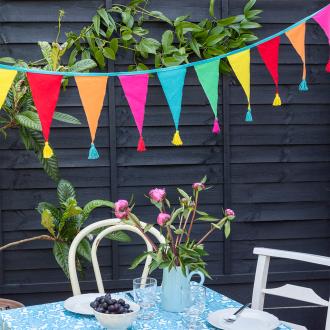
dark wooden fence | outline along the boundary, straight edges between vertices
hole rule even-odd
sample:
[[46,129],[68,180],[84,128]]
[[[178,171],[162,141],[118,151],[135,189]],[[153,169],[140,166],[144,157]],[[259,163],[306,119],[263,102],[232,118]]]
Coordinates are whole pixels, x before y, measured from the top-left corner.
[[[54,123],[51,140],[58,154],[62,176],[72,181],[76,187],[81,204],[93,198],[117,199],[128,198],[134,193],[137,200],[136,210],[146,221],[154,221],[155,213],[143,196],[153,186],[166,187],[170,197],[174,196],[176,185],[186,188],[206,174],[213,189],[207,192],[202,200],[203,208],[219,216],[222,207],[232,207],[238,215],[230,240],[224,241],[221,234],[214,235],[207,245],[209,251],[208,266],[213,278],[208,285],[243,302],[250,300],[256,264],[252,251],[255,246],[262,246],[329,255],[330,103],[330,79],[323,69],[328,57],[328,46],[324,34],[314,22],[309,22],[306,41],[309,91],[304,93],[297,92],[302,68],[300,60],[286,38],[282,38],[280,53],[280,91],[284,106],[278,109],[271,107],[275,88],[256,50],[252,50],[252,97],[254,123],[243,122],[247,102],[240,87],[233,78],[223,76],[220,89],[220,109],[224,130],[218,138],[211,135],[212,113],[194,73],[189,70],[184,90],[181,129],[184,146],[178,149],[170,145],[173,128],[171,116],[157,79],[151,78],[145,120],[145,138],[149,151],[142,154],[136,152],[137,132],[118,80],[110,79],[108,96],[102,114],[96,142],[102,157],[97,161],[88,161],[89,132],[74,81],[61,96],[57,110],[72,114],[81,119],[84,125],[77,127]],[[42,233],[39,216],[34,209],[39,201],[55,200],[54,183],[43,173],[32,153],[25,151],[14,132],[0,144],[1,206],[0,244]],[[39,59],[40,54],[35,42],[42,40],[52,41],[55,36],[58,10],[62,8],[66,11],[63,27],[64,31],[77,30],[89,23],[99,5],[111,6],[111,1],[85,0],[38,1],[0,0],[0,56],[11,56],[28,60]],[[0,254],[0,295],[31,304],[62,299],[70,295],[70,286],[54,261],[48,243],[37,242],[17,247]],[[258,32],[260,36],[270,35],[327,4],[327,1],[287,0],[272,1],[260,0],[257,7],[264,9],[261,21],[263,28]],[[134,241],[134,249],[131,245],[105,244],[101,249],[102,270],[108,289],[123,289],[131,286],[131,279],[138,273],[126,269],[138,251],[143,248],[140,241]],[[329,295],[329,270],[304,264],[275,260],[271,266],[270,285],[279,285],[286,281],[304,284],[316,289],[326,300]],[[150,1],[153,8],[162,11],[171,18],[190,13],[193,20],[199,20],[208,15],[208,1],[184,0]],[[312,329],[321,329],[325,318],[325,308],[307,308],[303,309],[277,309],[272,312],[288,320],[304,322]],[[218,2],[217,14],[224,17],[241,12],[245,0],[223,0]],[[123,71],[131,61],[130,56],[122,54],[110,70]],[[87,272],[84,285],[87,291],[96,289],[92,272]],[[149,27],[158,37],[163,26],[154,22],[148,22]],[[277,299],[268,299],[266,305],[273,308],[287,304]],[[110,211],[102,210],[94,214],[93,220],[109,217]],[[205,231],[205,226],[197,225],[197,232]]]

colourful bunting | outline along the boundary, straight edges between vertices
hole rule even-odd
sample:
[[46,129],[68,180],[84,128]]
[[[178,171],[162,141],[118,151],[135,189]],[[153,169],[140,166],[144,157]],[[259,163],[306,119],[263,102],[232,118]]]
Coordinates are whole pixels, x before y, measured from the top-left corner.
[[0,69],[0,109],[1,109],[5,101],[10,88],[14,80],[17,73],[17,71],[13,70]]
[[280,37],[278,36],[264,43],[257,46],[259,52],[268,70],[271,75],[274,82],[275,83],[276,91],[275,97],[273,102],[273,106],[279,106],[282,104],[281,99],[279,95],[278,84],[279,84],[278,69],[279,46],[280,44]]
[[171,111],[176,130],[172,140],[172,144],[178,146],[183,145],[179,132],[179,123],[181,111],[182,97],[184,83],[186,72],[186,68],[176,68],[178,69],[158,71],[158,76]]
[[45,140],[45,145],[43,151],[43,158],[51,158],[53,155],[53,151],[49,145],[48,141],[49,137],[50,129],[53,116],[56,106],[60,91],[62,76],[60,75],[51,75],[32,73],[28,72],[27,77],[30,87],[33,100],[38,113],[42,128],[42,132]]
[[107,80],[107,76],[96,76],[92,77],[84,76],[76,76],[75,78],[79,93],[83,106],[86,116],[89,127],[91,139],[91,146],[90,146],[88,159],[99,159],[99,154],[94,144],[99,119],[103,106],[104,99],[106,92]]
[[137,151],[142,152],[146,151],[145,145],[142,133],[143,129],[144,118],[145,112],[145,107],[148,89],[148,82],[149,74],[141,74],[139,75],[127,75],[119,76],[120,81],[132,113],[140,136],[138,144]]
[[220,60],[194,66],[196,72],[199,80],[207,97],[209,101],[215,117],[214,122],[213,129],[213,133],[217,134],[220,132],[220,128],[218,120],[218,112],[217,108],[218,102],[218,92],[219,72],[219,68]]
[[[321,11],[317,14],[313,16],[313,18],[320,26],[324,31],[327,36],[329,45],[330,45],[330,5],[328,5],[325,9]],[[330,73],[330,57],[326,66],[326,71]]]
[[250,50],[247,50],[228,56],[228,60],[230,64],[246,95],[248,103],[248,107],[245,119],[245,121],[249,122],[253,120],[251,107],[250,100]]
[[303,63],[303,69],[302,80],[299,86],[299,90],[302,91],[308,91],[308,86],[306,80],[306,71],[305,50],[305,35],[306,25],[307,24],[303,23],[285,33],[286,35],[289,39],[292,45],[293,46],[300,57]]

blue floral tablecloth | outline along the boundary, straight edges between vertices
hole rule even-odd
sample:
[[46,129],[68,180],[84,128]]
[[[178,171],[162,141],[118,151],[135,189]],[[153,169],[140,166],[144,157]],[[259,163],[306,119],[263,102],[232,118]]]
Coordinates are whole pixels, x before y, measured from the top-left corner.
[[[104,329],[93,316],[83,316],[66,311],[63,306],[63,302],[50,303],[5,311],[0,313],[2,327],[1,330],[32,330],[75,329],[88,329],[97,330]],[[156,308],[155,315],[153,319],[147,321],[143,320],[137,320],[133,325],[130,330],[178,330],[187,329],[185,323],[184,314],[180,313],[171,313],[163,311],[158,303]],[[205,321],[200,329],[216,329],[206,322],[207,313],[220,309],[242,306],[238,302],[207,288],[207,300],[206,308],[203,314]],[[291,330],[287,327],[282,325],[276,330]]]

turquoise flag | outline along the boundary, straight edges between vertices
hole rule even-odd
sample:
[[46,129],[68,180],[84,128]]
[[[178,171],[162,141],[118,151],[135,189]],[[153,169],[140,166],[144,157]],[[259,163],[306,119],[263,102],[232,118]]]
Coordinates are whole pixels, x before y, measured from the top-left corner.
[[180,69],[166,70],[160,71],[157,73],[169,106],[171,111],[176,130],[175,134],[172,141],[173,145],[183,145],[179,133],[179,123],[181,111],[182,95],[184,83],[186,72],[186,68],[178,68]]
[[199,80],[207,97],[209,101],[215,117],[213,127],[213,133],[218,134],[220,131],[218,120],[218,112],[217,108],[218,100],[218,92],[219,74],[219,70],[220,58],[219,60],[199,65],[194,66],[196,72]]

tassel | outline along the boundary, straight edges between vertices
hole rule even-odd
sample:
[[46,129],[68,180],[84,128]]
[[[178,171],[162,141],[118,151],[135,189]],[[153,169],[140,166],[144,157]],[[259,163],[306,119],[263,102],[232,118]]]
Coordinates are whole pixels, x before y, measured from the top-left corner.
[[326,71],[326,72],[330,73],[330,59],[329,59],[325,69]]
[[300,84],[299,87],[299,91],[308,91],[308,87],[307,83],[305,79],[303,79]]
[[218,118],[215,118],[214,121],[213,130],[211,131],[215,134],[219,134],[220,132],[220,128],[218,120]]
[[273,103],[273,106],[281,106],[282,104],[281,99],[278,93],[276,93],[275,96]]
[[94,144],[95,143],[91,143],[91,146],[89,150],[89,154],[88,159],[91,160],[97,159],[99,158],[99,154]]
[[44,146],[43,153],[43,157],[46,159],[51,158],[53,155],[53,151],[51,147],[49,145],[48,141],[46,141]]
[[142,152],[146,151],[146,149],[143,137],[142,138],[142,134],[139,139],[138,144],[137,150],[138,152]]
[[246,113],[245,121],[247,122],[251,122],[253,121],[252,112],[252,111],[249,107]]
[[172,140],[172,144],[176,146],[182,146],[183,144],[183,143],[180,136],[179,131],[177,130],[174,135]]

